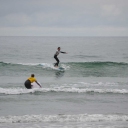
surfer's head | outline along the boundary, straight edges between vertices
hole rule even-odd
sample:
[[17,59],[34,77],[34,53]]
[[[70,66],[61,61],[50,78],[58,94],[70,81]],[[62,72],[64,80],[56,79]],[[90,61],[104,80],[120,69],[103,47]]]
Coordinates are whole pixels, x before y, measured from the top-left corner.
[[60,51],[60,47],[58,47],[59,52]]
[[34,77],[36,75],[32,74],[31,73],[31,77]]

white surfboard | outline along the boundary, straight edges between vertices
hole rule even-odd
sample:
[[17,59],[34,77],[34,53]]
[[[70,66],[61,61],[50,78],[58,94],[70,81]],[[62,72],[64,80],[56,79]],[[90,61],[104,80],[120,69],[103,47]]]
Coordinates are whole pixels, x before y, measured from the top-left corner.
[[34,88],[40,88],[40,87],[36,82],[32,82],[34,83],[31,83],[33,89]]

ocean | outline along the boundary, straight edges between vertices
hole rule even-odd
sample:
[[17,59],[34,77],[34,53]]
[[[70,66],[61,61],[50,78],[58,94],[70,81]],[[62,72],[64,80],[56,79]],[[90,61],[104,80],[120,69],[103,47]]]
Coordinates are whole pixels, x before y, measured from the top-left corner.
[[[128,128],[128,37],[0,37],[0,128],[64,128]],[[24,83],[31,74],[35,74],[35,77],[42,86],[42,88],[25,89]],[[60,61],[60,66],[64,68],[64,70],[58,70],[52,65],[56,62],[53,56],[57,50],[57,47],[61,47],[61,51],[67,52],[67,54],[60,53],[58,57]]]

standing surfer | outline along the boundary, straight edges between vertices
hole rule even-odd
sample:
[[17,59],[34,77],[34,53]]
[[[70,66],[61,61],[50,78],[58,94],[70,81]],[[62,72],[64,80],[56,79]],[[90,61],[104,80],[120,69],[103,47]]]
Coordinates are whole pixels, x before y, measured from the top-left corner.
[[54,56],[55,60],[57,61],[54,66],[57,67],[58,67],[59,63],[59,60],[57,56],[58,56],[60,52],[61,53],[68,54],[65,52],[60,51],[60,49],[62,48],[58,47],[56,52]]

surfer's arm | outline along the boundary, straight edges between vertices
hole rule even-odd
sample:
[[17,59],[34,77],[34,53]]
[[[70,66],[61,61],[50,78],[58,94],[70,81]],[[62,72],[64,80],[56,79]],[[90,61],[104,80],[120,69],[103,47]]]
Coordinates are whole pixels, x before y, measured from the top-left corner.
[[67,54],[67,52],[62,52],[61,50],[61,53]]
[[36,80],[35,82],[41,87],[42,87]]

